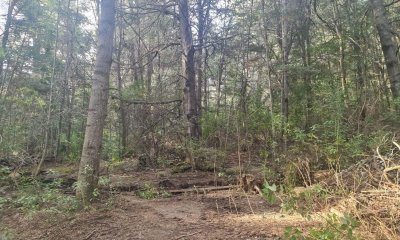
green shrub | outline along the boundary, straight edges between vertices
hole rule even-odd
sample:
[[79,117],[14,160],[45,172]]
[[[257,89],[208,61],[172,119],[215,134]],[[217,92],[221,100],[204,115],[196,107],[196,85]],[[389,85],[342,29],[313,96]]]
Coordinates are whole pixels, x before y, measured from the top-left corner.
[[61,192],[58,188],[60,187],[61,181],[56,181],[52,183],[48,184],[43,184],[39,182],[33,181],[26,181],[18,186],[18,190],[13,198],[0,198],[0,207],[3,206],[4,207],[8,205],[13,206],[20,209],[25,212],[29,213],[37,211],[47,210],[52,209],[58,212],[71,212],[77,210],[80,206],[80,202],[73,196],[66,195]]
[[7,203],[8,205],[9,199],[8,198],[0,196],[0,209],[2,209]]
[[361,224],[355,219],[349,215],[344,215],[343,217],[339,217],[335,215],[329,215],[325,220],[324,226],[316,228],[311,229],[308,233],[304,233],[300,230],[296,228],[289,227],[285,229],[284,235],[284,239],[291,240],[312,240],[316,239],[323,240],[355,240],[360,239],[354,234],[354,230]]
[[141,198],[149,200],[151,199],[158,198],[165,198],[173,196],[170,193],[166,191],[158,191],[156,188],[146,184],[144,190],[138,192],[137,195]]
[[15,239],[15,233],[11,230],[7,228],[0,228],[0,239],[3,240],[10,240]]
[[298,193],[291,191],[282,203],[282,210],[285,212],[296,212],[300,214],[305,217],[309,217],[311,212],[318,210],[317,207],[321,205],[317,205],[325,202],[329,195],[330,194],[319,185],[314,185],[313,187],[309,187]]
[[265,183],[262,190],[262,194],[263,196],[269,203],[274,204],[276,201],[277,200],[275,194],[277,190],[277,186],[275,184],[269,185],[266,181]]

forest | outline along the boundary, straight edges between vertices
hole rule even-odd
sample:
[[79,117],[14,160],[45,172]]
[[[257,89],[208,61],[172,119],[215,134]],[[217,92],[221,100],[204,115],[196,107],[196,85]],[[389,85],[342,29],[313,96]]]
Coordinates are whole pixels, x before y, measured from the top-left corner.
[[292,239],[349,239],[400,239],[400,0],[0,0],[0,239]]

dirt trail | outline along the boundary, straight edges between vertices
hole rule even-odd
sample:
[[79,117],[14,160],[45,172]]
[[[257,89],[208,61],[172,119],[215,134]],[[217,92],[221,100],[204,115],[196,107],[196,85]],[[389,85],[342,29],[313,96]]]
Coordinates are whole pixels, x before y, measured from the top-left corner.
[[[195,172],[173,173],[169,170],[129,171],[124,167],[122,172],[113,172],[108,175],[111,181],[111,189],[117,192],[100,202],[94,205],[92,209],[64,216],[60,214],[53,215],[46,213],[40,213],[31,218],[15,212],[6,216],[0,216],[0,222],[14,233],[15,239],[84,240],[94,239],[105,240],[119,240],[136,239],[155,240],[200,239],[280,239],[286,227],[291,226],[304,230],[320,224],[316,221],[308,221],[298,215],[288,215],[280,213],[280,208],[278,204],[273,205],[269,204],[259,195],[245,193],[241,190],[237,189],[219,191],[204,193],[188,193],[165,198],[159,198],[151,200],[142,199],[137,196],[137,192],[148,186],[153,186],[159,189],[169,190],[183,188],[223,186],[237,184],[237,180],[234,176],[225,175],[221,176],[211,172]],[[68,179],[75,177],[67,175]],[[69,195],[72,191],[66,191]]]
[[247,196],[229,191],[220,192],[198,195],[175,196],[168,198],[149,200],[140,199],[132,193],[120,193],[115,196],[113,202],[110,206],[100,205],[92,210],[80,213],[72,217],[54,220],[39,216],[29,220],[16,218],[19,231],[16,239],[85,239],[102,239],[106,240],[115,239],[144,239],[148,240],[173,239],[279,239],[286,226],[295,226],[303,229],[318,224],[317,222],[309,222],[298,216],[283,215],[279,213],[277,206],[271,206],[258,196],[252,195]]

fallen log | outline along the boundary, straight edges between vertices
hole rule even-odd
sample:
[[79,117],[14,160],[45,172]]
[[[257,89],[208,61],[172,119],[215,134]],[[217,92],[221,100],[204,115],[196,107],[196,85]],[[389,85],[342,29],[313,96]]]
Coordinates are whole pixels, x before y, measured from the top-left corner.
[[206,193],[210,191],[214,191],[227,190],[237,188],[239,188],[239,185],[228,185],[230,186],[225,186],[207,187],[203,187],[199,188],[195,187],[193,188],[181,189],[169,190],[168,192],[172,194],[177,194],[194,192],[199,193]]

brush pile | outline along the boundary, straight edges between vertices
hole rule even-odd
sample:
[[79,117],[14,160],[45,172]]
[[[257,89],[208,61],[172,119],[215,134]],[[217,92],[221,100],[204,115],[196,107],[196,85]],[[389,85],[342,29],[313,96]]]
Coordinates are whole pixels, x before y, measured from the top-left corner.
[[364,239],[400,239],[400,145],[393,141],[393,148],[386,149],[386,154],[381,154],[379,147],[376,150],[374,156],[364,160],[343,171],[335,174],[330,178],[325,181],[325,186],[330,189],[335,188],[335,190],[345,190],[345,192],[351,192],[351,194],[336,203],[335,207],[331,208],[331,212],[342,214],[349,213],[356,217],[361,223],[359,230]]

